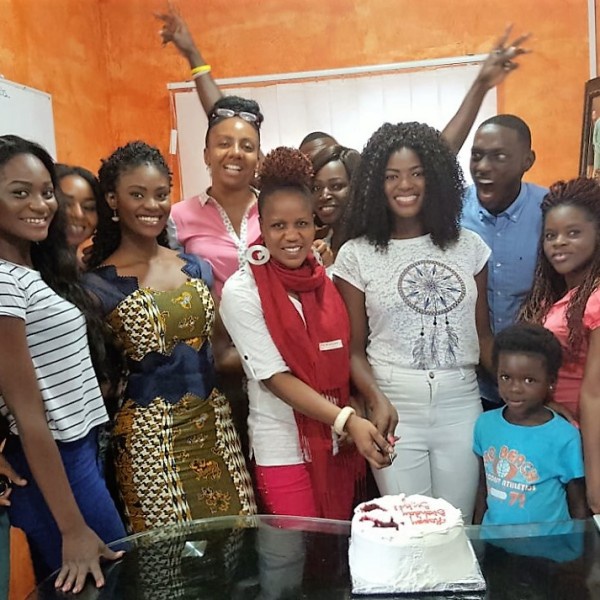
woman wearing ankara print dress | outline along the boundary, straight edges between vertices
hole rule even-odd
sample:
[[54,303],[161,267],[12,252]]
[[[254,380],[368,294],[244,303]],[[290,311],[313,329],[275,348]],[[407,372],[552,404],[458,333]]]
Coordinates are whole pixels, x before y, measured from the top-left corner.
[[334,267],[335,280],[348,308],[352,327],[352,380],[365,399],[370,418],[384,436],[397,435],[398,458],[389,469],[373,472],[383,494],[414,493],[444,498],[462,510],[466,523],[471,520],[478,480],[478,464],[471,448],[474,424],[481,410],[475,368],[479,361],[490,368],[492,336],[490,332],[486,297],[487,263],[490,251],[478,235],[457,226],[462,205],[463,177],[454,154],[435,129],[419,123],[386,124],[373,134],[363,152],[346,214],[349,241],[340,248]]
[[[133,142],[116,150],[101,166],[99,176],[105,197],[98,206],[99,222],[88,264],[94,271],[88,277],[88,287],[100,300],[108,321],[127,356],[129,373],[125,399],[116,416],[113,437],[116,477],[130,529],[134,532],[198,518],[223,515],[252,514],[255,510],[250,480],[231,419],[229,403],[215,387],[215,373],[209,339],[215,326],[215,305],[209,289],[212,279],[211,267],[193,256],[178,253],[160,245],[169,214],[171,175],[159,151],[141,142]],[[229,357],[219,355],[216,359],[226,363]]]

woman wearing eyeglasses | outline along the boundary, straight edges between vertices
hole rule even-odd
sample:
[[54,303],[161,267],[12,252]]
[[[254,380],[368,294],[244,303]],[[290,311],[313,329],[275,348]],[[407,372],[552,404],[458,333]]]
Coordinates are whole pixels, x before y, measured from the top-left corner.
[[256,192],[252,186],[259,157],[259,130],[263,117],[256,102],[233,96],[218,99],[209,115],[204,154],[205,163],[211,174],[211,186],[203,193],[175,204],[172,209],[170,228],[170,242],[172,246],[181,247],[187,252],[201,257],[211,263],[215,279],[215,292],[219,298],[224,283],[241,265],[248,243],[259,235],[259,229]]

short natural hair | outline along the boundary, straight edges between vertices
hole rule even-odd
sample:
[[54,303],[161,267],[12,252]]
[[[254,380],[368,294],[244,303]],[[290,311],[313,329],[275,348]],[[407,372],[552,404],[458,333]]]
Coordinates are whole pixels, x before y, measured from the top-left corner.
[[509,114],[500,114],[491,117],[484,121],[479,125],[478,130],[487,125],[495,125],[514,130],[518,135],[519,139],[530,149],[532,138],[530,129],[523,119],[515,115]]
[[562,361],[562,349],[559,341],[552,332],[540,325],[528,323],[518,323],[503,330],[495,336],[492,357],[494,367],[497,371],[500,354],[525,354],[539,357],[543,359],[548,376],[552,381],[556,380]]

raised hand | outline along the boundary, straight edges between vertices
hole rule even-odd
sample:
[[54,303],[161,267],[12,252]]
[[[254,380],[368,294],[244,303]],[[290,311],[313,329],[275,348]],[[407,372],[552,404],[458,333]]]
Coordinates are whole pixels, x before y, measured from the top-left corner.
[[529,33],[517,37],[512,42],[508,43],[512,30],[512,25],[509,25],[501,36],[494,45],[488,56],[482,66],[478,75],[478,79],[490,89],[500,84],[506,77],[511,72],[519,67],[519,63],[514,60],[519,57],[532,51],[521,46],[530,37]]
[[155,13],[156,18],[162,21],[162,27],[159,33],[161,37],[163,45],[172,42],[182,55],[187,58],[193,53],[198,51],[196,45],[184,19],[171,2],[169,2],[167,13]]

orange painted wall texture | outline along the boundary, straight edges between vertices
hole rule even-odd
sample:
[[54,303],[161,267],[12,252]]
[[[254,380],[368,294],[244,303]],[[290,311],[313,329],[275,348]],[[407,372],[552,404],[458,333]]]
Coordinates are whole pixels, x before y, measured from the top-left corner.
[[[583,83],[588,77],[587,0],[505,0],[464,0],[421,2],[404,0],[181,0],[176,3],[189,23],[217,77],[226,77],[382,63],[485,52],[507,22],[515,22],[516,30],[535,33],[530,45],[534,51],[499,91],[500,110],[523,116],[532,127],[538,158],[529,178],[546,184],[558,178],[575,175],[578,163]],[[170,119],[166,82],[184,80],[188,71],[172,48],[161,48],[157,32],[160,26],[151,13],[165,7],[161,0],[0,0],[0,17],[4,23],[0,40],[0,72],[9,78],[53,94],[59,159],[97,168],[99,158],[129,139],[142,138],[167,150]]]
[[[177,4],[186,18],[217,78],[375,64],[486,52],[506,23],[514,22],[517,30],[534,32],[530,45],[534,51],[499,91],[499,111],[520,114],[531,126],[538,159],[528,178],[543,184],[577,174],[581,130],[583,85],[589,74],[588,59],[587,0],[432,0],[426,3],[409,0],[179,0]],[[0,0],[0,71],[6,78],[52,93],[59,160],[97,168],[99,160],[119,144],[138,137],[167,150],[170,125],[169,101],[165,83],[186,79],[188,69],[172,48],[161,48],[157,32],[160,25],[151,14],[167,4],[161,0]]]

